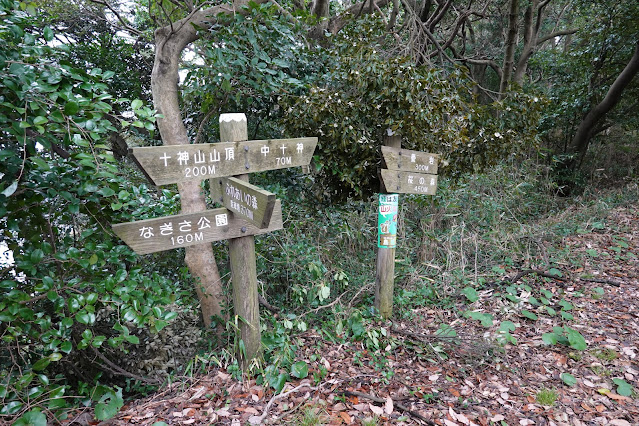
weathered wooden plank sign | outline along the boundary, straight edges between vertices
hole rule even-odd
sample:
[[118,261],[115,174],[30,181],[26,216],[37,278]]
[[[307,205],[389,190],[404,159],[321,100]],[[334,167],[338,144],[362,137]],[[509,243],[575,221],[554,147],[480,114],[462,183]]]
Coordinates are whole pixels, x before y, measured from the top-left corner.
[[211,180],[211,187],[218,184],[221,195],[221,201],[224,207],[231,211],[236,215],[250,222],[259,228],[265,228],[269,226],[276,199],[276,194],[269,192],[247,182],[233,177]]
[[381,150],[383,162],[382,166],[387,168],[381,170],[381,185],[379,197],[378,226],[378,245],[375,294],[375,307],[383,318],[389,319],[392,314],[396,239],[399,193],[435,195],[437,187],[437,175],[439,155],[416,151],[401,149],[401,137],[388,128]]
[[432,195],[436,194],[437,184],[437,175],[382,169],[381,173],[383,184],[387,191],[391,192],[411,194]]
[[252,235],[258,235],[278,230],[283,228],[281,203],[278,199],[274,204],[268,227],[261,228],[237,215],[230,214],[229,210],[225,208],[212,209],[196,213],[182,214],[112,225],[114,232],[138,254],[146,254],[183,247]]
[[309,165],[318,140],[315,136],[308,138],[277,139],[214,143],[210,144],[196,144],[133,148],[131,152],[141,168],[150,179],[157,185],[163,185],[188,181],[231,176],[270,170]]
[[438,168],[438,163],[439,155],[416,151],[409,150],[387,146],[382,146],[381,149],[383,159],[387,169],[430,174],[437,174]]

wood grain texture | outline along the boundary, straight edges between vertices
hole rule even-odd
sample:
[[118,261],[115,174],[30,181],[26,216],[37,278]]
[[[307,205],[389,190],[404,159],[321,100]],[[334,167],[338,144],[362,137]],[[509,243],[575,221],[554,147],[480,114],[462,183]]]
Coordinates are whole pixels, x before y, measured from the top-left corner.
[[[384,319],[390,318],[392,314],[393,304],[394,278],[395,256],[396,248],[385,248],[379,247],[377,253],[374,307]],[[385,146],[395,149],[401,149],[401,136],[392,134],[385,137],[383,142]],[[380,190],[382,193],[386,191],[382,182]]]
[[438,176],[436,175],[381,169],[381,175],[384,188],[389,192],[409,194],[433,195],[436,193]]
[[276,199],[276,194],[269,192],[240,179],[231,177],[229,178],[221,178],[219,182],[221,194],[222,203],[224,207],[233,212],[235,216],[240,217],[250,222],[260,228],[267,228],[269,225]]
[[[274,205],[270,225],[266,228],[260,228],[249,222],[235,215],[226,208],[219,208],[196,213],[183,214],[118,224],[113,225],[114,232],[138,254],[144,254],[235,238],[247,235],[258,235],[278,230],[283,228],[281,203],[278,199]],[[216,220],[222,220],[221,215],[225,215],[229,224],[216,226]],[[165,236],[161,234],[163,228]]]
[[438,168],[439,155],[417,151],[407,150],[399,148],[386,146],[382,146],[381,150],[384,162],[383,165],[390,170],[396,170],[419,173],[437,174]]
[[227,142],[208,144],[195,144],[132,148],[131,152],[135,160],[148,178],[157,185],[164,185],[183,182],[199,181],[211,178],[224,177],[270,170],[309,165],[318,141],[316,137],[306,138],[280,139]]

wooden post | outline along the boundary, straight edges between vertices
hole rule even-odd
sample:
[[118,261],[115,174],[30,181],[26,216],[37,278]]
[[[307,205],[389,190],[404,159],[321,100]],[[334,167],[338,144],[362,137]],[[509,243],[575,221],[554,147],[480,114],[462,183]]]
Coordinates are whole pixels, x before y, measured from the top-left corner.
[[[255,245],[254,236],[246,236],[229,240],[229,254],[233,292],[234,313],[239,319],[240,338],[243,343],[244,350],[239,349],[238,358],[243,369],[247,367],[253,359],[258,357],[261,349],[261,339],[258,294],[256,264]],[[220,129],[220,142],[232,142],[248,140],[246,116],[242,113],[222,114],[219,119]],[[248,182],[248,174],[235,176],[237,178]]]
[[[378,247],[376,267],[375,308],[384,319],[388,319],[392,315],[393,301],[394,275],[395,259],[395,248],[393,243],[391,248],[379,247],[384,244],[378,243]],[[390,147],[397,148],[401,148],[401,136],[395,134],[389,129],[384,138],[383,144]],[[387,193],[387,189],[382,182],[380,185],[380,195]],[[380,224],[378,224],[378,234],[380,231]],[[380,209],[378,206],[378,216]]]

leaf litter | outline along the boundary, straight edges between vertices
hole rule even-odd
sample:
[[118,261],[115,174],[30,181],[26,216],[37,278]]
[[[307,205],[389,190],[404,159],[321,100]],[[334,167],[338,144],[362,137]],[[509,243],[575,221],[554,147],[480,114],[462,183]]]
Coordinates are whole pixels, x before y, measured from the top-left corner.
[[[388,332],[397,344],[380,351],[369,350],[362,340],[339,344],[328,341],[313,329],[299,335],[297,359],[309,364],[309,378],[289,382],[278,396],[270,388],[256,384],[255,379],[236,380],[223,368],[212,368],[206,375],[171,384],[151,396],[128,403],[113,419],[102,424],[125,425],[152,425],[160,421],[170,425],[202,425],[301,424],[302,412],[309,410],[317,416],[317,424],[334,425],[386,424],[403,425],[610,425],[623,426],[639,424],[639,312],[639,208],[616,209],[608,219],[609,227],[565,237],[560,243],[577,262],[556,265],[551,274],[524,274],[517,278],[521,271],[504,267],[506,275],[521,281],[514,298],[496,297],[496,293],[504,292],[503,285],[481,290],[471,309],[491,316],[493,322],[479,321],[463,314],[470,308],[461,296],[455,308],[423,307],[413,312],[412,320],[401,320],[392,324]],[[577,350],[565,344],[546,345],[541,335],[553,332],[553,327],[567,327],[583,337],[588,348]],[[555,296],[548,306],[555,311],[554,316],[533,296],[541,288]],[[451,325],[458,335],[442,338],[441,323]],[[319,382],[310,379],[322,367],[327,373]],[[542,390],[552,397],[540,403]],[[507,332],[513,340],[499,340]],[[523,309],[535,315],[520,314]]]

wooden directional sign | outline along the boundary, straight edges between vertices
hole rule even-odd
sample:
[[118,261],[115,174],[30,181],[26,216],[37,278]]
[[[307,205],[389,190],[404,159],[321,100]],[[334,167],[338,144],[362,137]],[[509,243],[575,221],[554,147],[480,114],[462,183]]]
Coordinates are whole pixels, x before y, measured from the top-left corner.
[[226,208],[221,208],[195,213],[177,215],[113,225],[113,229],[118,236],[138,254],[145,254],[177,248],[252,235],[263,234],[283,228],[281,203],[278,199],[274,206],[268,228],[259,228],[253,224],[229,212]]
[[236,215],[250,222],[259,228],[265,228],[269,226],[276,199],[276,195],[240,179],[232,177],[211,180],[211,185],[218,185],[222,204]]
[[437,187],[437,175],[408,172],[382,169],[381,172],[382,180],[385,188],[388,192],[413,194],[434,195]]
[[393,148],[388,146],[381,146],[382,154],[387,169],[411,172],[433,174],[437,174],[438,160],[439,155],[397,148]]
[[298,166],[308,166],[318,142],[317,137],[305,138],[261,140],[207,144],[174,145],[153,147],[138,147],[131,150],[140,167],[156,185],[161,185],[212,178],[231,176]]

